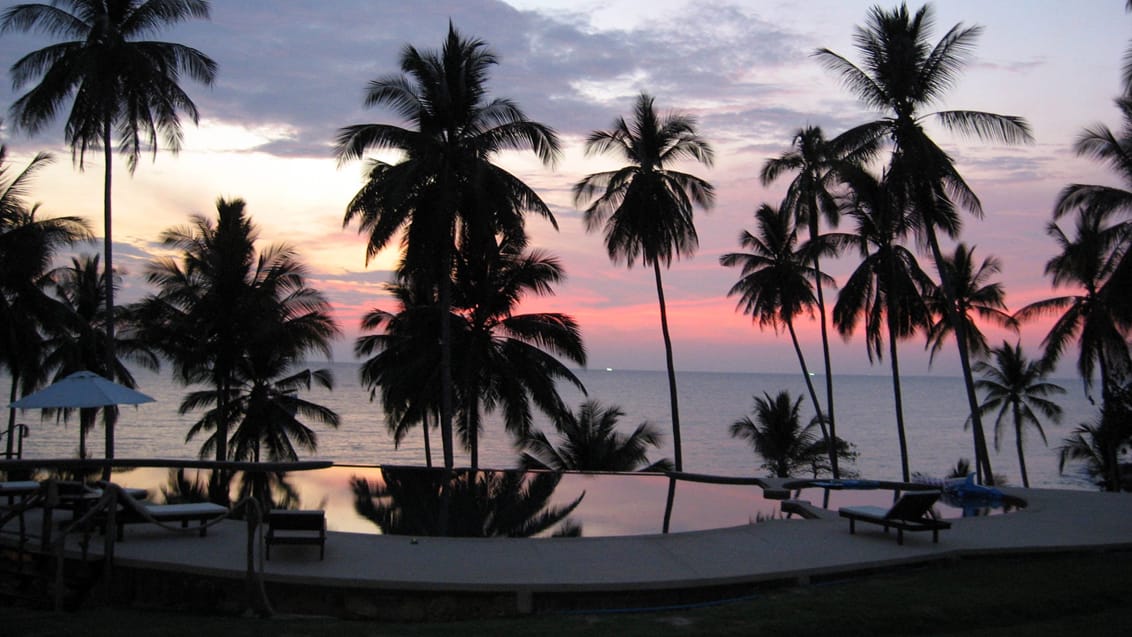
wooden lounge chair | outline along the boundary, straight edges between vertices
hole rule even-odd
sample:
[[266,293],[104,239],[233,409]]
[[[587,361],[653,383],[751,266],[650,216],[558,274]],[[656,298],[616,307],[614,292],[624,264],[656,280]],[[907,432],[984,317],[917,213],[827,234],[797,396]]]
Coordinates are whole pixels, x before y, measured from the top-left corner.
[[950,528],[951,523],[931,517],[931,508],[940,497],[941,493],[937,491],[907,492],[897,500],[890,509],[874,506],[859,506],[843,507],[839,509],[839,516],[849,519],[851,535],[855,533],[855,523],[859,521],[883,526],[887,534],[889,528],[896,528],[898,544],[903,544],[903,531],[932,531],[933,543],[938,543],[939,531]]
[[320,549],[320,560],[324,558],[326,534],[325,512],[321,510],[273,510],[268,513],[267,522],[268,529],[265,539],[265,558],[270,559],[271,545],[278,544],[303,545],[318,545]]
[[229,512],[226,507],[209,502],[155,505],[138,501],[130,506],[123,506],[116,514],[117,530],[117,538],[120,542],[124,537],[124,525],[132,523],[157,523],[180,522],[182,528],[187,528],[190,521],[199,521],[199,536],[206,536],[208,523],[226,516]]

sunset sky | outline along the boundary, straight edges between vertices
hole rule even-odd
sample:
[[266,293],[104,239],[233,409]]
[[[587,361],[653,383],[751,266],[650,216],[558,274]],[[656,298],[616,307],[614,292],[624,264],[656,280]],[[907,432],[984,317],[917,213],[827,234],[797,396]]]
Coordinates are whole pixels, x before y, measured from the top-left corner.
[[[565,150],[556,167],[542,167],[529,156],[502,156],[498,160],[538,190],[556,214],[560,231],[537,219],[528,224],[535,243],[561,258],[569,277],[554,297],[530,301],[523,308],[569,312],[580,322],[593,368],[664,369],[663,349],[651,269],[613,266],[598,234],[586,235],[569,188],[586,174],[617,166],[608,159],[584,157],[584,136],[628,113],[638,92],[654,94],[658,109],[691,113],[716,151],[715,167],[681,166],[716,185],[718,204],[708,213],[697,212],[700,251],[664,273],[677,370],[787,372],[797,369],[787,336],[759,330],[725,294],[739,274],[718,264],[718,256],[738,249],[738,233],[753,226],[752,211],[763,202],[778,204],[788,178],[766,189],[756,178],[763,161],[787,150],[795,129],[819,124],[829,137],[872,118],[810,54],[824,46],[859,62],[851,35],[874,2],[552,0],[326,1],[244,0],[212,3],[212,19],[182,25],[157,37],[194,46],[217,60],[220,72],[212,89],[186,84],[203,117],[198,128],[186,124],[183,152],[143,158],[133,178],[116,162],[115,211],[116,265],[127,272],[125,299],[136,299],[148,291],[141,276],[163,229],[186,223],[190,213],[214,214],[216,197],[243,197],[264,241],[295,244],[312,271],[312,285],[327,294],[347,335],[336,348],[336,360],[349,362],[359,316],[372,307],[394,308],[381,289],[397,256],[391,250],[366,266],[363,237],[341,224],[345,205],[361,184],[361,162],[337,165],[331,141],[342,126],[367,122],[396,122],[389,112],[361,107],[366,82],[397,71],[398,53],[407,42],[426,50],[440,46],[450,19],[464,35],[483,38],[501,59],[489,82],[490,95],[514,99],[532,119],[556,128]],[[1082,2],[951,0],[935,3],[935,40],[957,22],[984,27],[972,60],[942,107],[1021,115],[1029,120],[1037,142],[1025,147],[1003,147],[932,130],[984,203],[985,219],[966,218],[962,240],[977,246],[976,257],[1000,257],[1010,310],[1053,294],[1041,270],[1055,247],[1043,231],[1058,191],[1070,182],[1116,183],[1103,167],[1075,157],[1071,146],[1083,127],[1097,123],[1120,126],[1112,98],[1118,93],[1121,59],[1132,37],[1124,0]],[[57,162],[39,175],[32,194],[43,215],[81,214],[101,229],[102,155],[87,155],[85,172],[78,172],[63,141],[60,121],[32,139],[6,126],[3,135],[16,167],[42,149],[55,153]],[[834,371],[886,374],[888,367],[870,367],[860,336],[835,344]],[[0,67],[52,42],[42,35],[4,34],[0,39]],[[902,349],[909,374],[929,372],[922,340],[913,340]],[[801,327],[812,367],[820,363],[816,323]],[[1024,327],[1022,345],[1035,354],[1047,324]],[[828,267],[841,280],[855,264],[846,256]],[[958,368],[949,349],[933,370],[951,374]],[[10,105],[16,96],[9,81],[0,82],[0,104]],[[1012,336],[992,330],[992,342]]]

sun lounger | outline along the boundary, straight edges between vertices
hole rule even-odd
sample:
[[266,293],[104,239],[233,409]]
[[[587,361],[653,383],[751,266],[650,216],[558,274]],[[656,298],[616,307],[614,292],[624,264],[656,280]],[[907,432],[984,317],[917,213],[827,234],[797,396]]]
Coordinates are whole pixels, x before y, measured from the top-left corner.
[[208,523],[227,515],[229,511],[226,507],[210,502],[171,504],[158,505],[145,503],[137,503],[133,506],[123,507],[116,515],[118,540],[122,540],[124,536],[124,525],[132,523],[155,522],[159,523],[180,522],[182,528],[187,528],[190,521],[199,521],[199,536],[206,536]]
[[268,513],[267,520],[268,531],[265,540],[265,557],[270,560],[271,545],[278,544],[305,545],[318,545],[320,549],[320,559],[324,559],[326,532],[325,512],[321,510],[273,510]]
[[909,492],[900,497],[890,509],[874,506],[856,506],[839,508],[839,516],[849,519],[851,535],[855,533],[855,523],[859,521],[883,526],[886,534],[891,527],[897,530],[898,544],[903,544],[903,531],[932,531],[933,543],[938,543],[939,531],[950,528],[950,523],[930,517],[931,508],[940,497],[939,491]]

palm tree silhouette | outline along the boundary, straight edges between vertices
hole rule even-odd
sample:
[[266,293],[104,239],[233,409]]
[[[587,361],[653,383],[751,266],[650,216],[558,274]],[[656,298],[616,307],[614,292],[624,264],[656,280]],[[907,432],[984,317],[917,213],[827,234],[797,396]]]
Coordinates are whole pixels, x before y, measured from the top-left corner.
[[617,406],[603,406],[599,401],[589,400],[581,405],[576,414],[567,412],[554,421],[554,427],[558,434],[558,445],[553,444],[544,432],[537,430],[531,431],[523,443],[524,452],[520,458],[520,466],[525,469],[540,469],[556,471],[613,471],[620,472],[643,471],[671,471],[672,463],[667,458],[650,463],[646,455],[649,447],[660,446],[661,432],[647,420],[639,425],[628,435],[618,432],[618,420],[626,414]]
[[798,248],[797,230],[791,212],[764,204],[755,213],[758,229],[756,234],[744,230],[740,236],[740,244],[751,252],[725,254],[720,257],[721,266],[741,268],[741,277],[728,291],[728,296],[740,296],[738,308],[759,322],[760,327],[771,326],[777,331],[783,324],[789,333],[827,449],[831,467],[837,463],[832,459],[836,454],[835,442],[825,425],[825,420],[794,326],[794,319],[804,311],[811,311],[816,302],[811,279],[816,278],[823,284],[832,285],[832,277],[816,273],[808,264],[812,259],[807,251]]
[[[401,53],[401,74],[374,79],[369,85],[365,101],[366,106],[388,106],[415,128],[378,123],[347,126],[339,131],[336,153],[340,162],[363,158],[371,150],[397,150],[405,157],[395,164],[370,159],[366,183],[346,208],[345,225],[357,219],[360,232],[368,233],[367,261],[378,254],[402,230],[405,271],[436,288],[441,316],[451,313],[451,275],[460,246],[478,250],[492,243],[499,232],[522,233],[524,213],[533,212],[555,223],[549,208],[529,186],[491,161],[499,151],[530,150],[545,164],[553,163],[560,145],[553,129],[528,119],[518,106],[507,99],[487,99],[486,83],[488,71],[498,60],[481,40],[463,38],[450,22],[447,38],[440,51],[422,51],[407,45]],[[445,467],[453,467],[453,396],[451,324],[440,320],[440,425]]]
[[695,176],[668,168],[681,159],[692,159],[710,167],[713,160],[713,149],[696,131],[696,119],[681,113],[656,114],[653,97],[643,93],[636,100],[632,122],[618,117],[611,129],[594,131],[586,141],[586,154],[616,153],[628,163],[619,170],[589,174],[573,187],[576,204],[592,201],[585,211],[585,222],[588,233],[603,228],[607,253],[615,264],[623,261],[630,268],[639,260],[654,270],[668,375],[676,472],[682,470],[682,451],[675,370],[661,275],[661,265],[670,266],[673,258],[692,255],[699,244],[692,215],[696,206],[707,209],[714,204],[714,189],[709,183]]
[[[48,352],[44,360],[44,367],[55,370],[55,380],[59,380],[77,371],[89,370],[131,388],[137,387],[136,380],[124,361],[129,361],[150,370],[159,369],[159,360],[148,344],[132,330],[133,321],[128,308],[119,308],[115,315],[115,366],[108,371],[105,366],[106,312],[104,292],[106,288],[103,278],[110,274],[102,269],[98,255],[71,258],[70,266],[53,269],[54,293],[65,311],[63,323],[56,330],[50,330],[46,345]],[[80,458],[86,458],[86,434],[94,426],[98,411],[102,412],[104,425],[111,427],[116,423],[119,412],[117,406],[80,410]],[[69,410],[65,410],[63,416],[65,420]]]
[[1059,447],[1059,470],[1064,471],[1065,465],[1071,462],[1084,463],[1086,472],[1106,491],[1128,490],[1130,486],[1119,460],[1122,447],[1126,446],[1129,434],[1129,423],[1132,419],[1132,393],[1129,386],[1124,386],[1114,392],[1110,400],[1102,405],[1099,414],[1093,422],[1081,423]]
[[[841,174],[858,162],[867,160],[875,154],[876,146],[870,139],[863,146],[849,139],[826,140],[820,127],[808,126],[795,132],[791,150],[764,163],[760,176],[763,185],[771,185],[782,173],[793,172],[797,173],[789,185],[782,206],[794,212],[796,224],[808,226],[810,243],[817,243],[820,235],[819,227],[822,219],[835,228],[841,216],[833,190],[843,178]],[[825,374],[827,417],[831,435],[836,436],[836,422],[834,405],[833,378],[830,357],[826,307],[822,285],[816,279],[814,287],[820,326]],[[820,251],[814,251],[813,256],[813,268],[816,276],[821,274]],[[835,463],[833,470],[835,477],[839,472]]]
[[[1117,134],[1106,126],[1099,124],[1085,130],[1076,142],[1075,149],[1078,155],[1086,156],[1108,165],[1122,179],[1123,187],[1102,185],[1072,184],[1063,189],[1054,208],[1055,221],[1070,212],[1096,217],[1096,220],[1078,221],[1078,227],[1087,222],[1095,227],[1086,233],[1098,233],[1104,227],[1106,242],[1114,235],[1118,235],[1118,245],[1104,246],[1104,254],[1108,255],[1113,249],[1121,256],[1111,263],[1105,263],[1105,276],[1114,287],[1128,290],[1132,285],[1132,228],[1132,190],[1132,157],[1127,150],[1132,143],[1132,96],[1125,96],[1115,100],[1123,119],[1123,125]],[[1125,330],[1132,326],[1132,301],[1127,294],[1113,294],[1105,300]],[[1122,215],[1124,219],[1110,228],[1105,225],[1115,215]],[[1132,69],[1132,56],[1127,69]]]
[[989,256],[976,266],[973,247],[968,248],[964,243],[958,243],[952,255],[944,257],[940,277],[952,281],[953,292],[950,297],[944,294],[941,286],[934,286],[926,298],[935,318],[929,327],[927,338],[932,358],[941,350],[948,335],[958,333],[957,324],[967,336],[968,351],[981,359],[990,351],[986,338],[972,315],[977,315],[980,321],[1014,329],[1016,325],[1012,316],[1006,311],[1005,294],[1001,284],[989,280],[1001,271],[1001,265],[997,258]]
[[1055,320],[1043,341],[1043,364],[1051,369],[1073,341],[1077,342],[1078,353],[1077,368],[1088,396],[1098,371],[1101,382],[1101,416],[1095,424],[1081,427],[1094,427],[1096,431],[1079,429],[1072,440],[1077,454],[1083,453],[1089,447],[1083,442],[1112,443],[1112,447],[1096,449],[1106,457],[1098,467],[1110,472],[1102,478],[1107,485],[1116,485],[1120,435],[1118,397],[1132,367],[1132,359],[1126,339],[1128,327],[1117,308],[1127,295],[1128,288],[1117,274],[1123,258],[1126,233],[1124,224],[1109,225],[1104,216],[1087,209],[1078,211],[1073,238],[1068,237],[1054,221],[1047,226],[1047,232],[1058,244],[1061,251],[1047,262],[1044,273],[1051,277],[1055,288],[1070,286],[1077,292],[1034,302],[1016,312],[1016,320],[1023,321],[1042,316],[1054,316]]
[[559,396],[556,381],[567,381],[584,392],[583,384],[558,358],[585,366],[586,355],[577,323],[568,315],[553,312],[515,314],[520,302],[528,295],[546,296],[553,293],[552,285],[565,279],[560,262],[540,251],[525,251],[522,245],[507,239],[496,254],[477,264],[461,259],[457,271],[454,303],[458,317],[454,341],[458,370],[459,428],[463,443],[470,452],[471,469],[478,469],[478,441],[481,428],[481,411],[502,410],[505,428],[519,441],[525,438],[532,424],[532,404],[552,419],[569,411]]
[[[531,537],[561,525],[554,536],[579,536],[582,528],[567,519],[584,497],[584,492],[565,506],[550,506],[549,502],[561,478],[561,473],[527,473],[512,471],[446,472],[404,467],[382,467],[382,481],[371,483],[362,478],[354,478],[352,483],[357,514],[374,522],[384,533],[402,535],[468,537]],[[451,508],[450,522],[444,523],[447,507]]]
[[397,312],[374,308],[363,317],[361,327],[366,332],[355,341],[354,352],[359,357],[364,357],[360,371],[362,385],[369,389],[371,402],[379,396],[388,429],[396,449],[415,425],[420,424],[422,428],[426,467],[432,467],[429,419],[439,413],[438,386],[440,349],[436,337],[438,331],[439,307],[425,300],[427,293],[414,290],[410,281],[404,281],[386,286],[398,303]]
[[[86,221],[78,217],[37,218],[36,209],[25,202],[29,185],[35,173],[52,161],[48,155],[39,152],[18,174],[10,176],[6,145],[0,144],[0,345],[0,362],[7,370],[10,380],[9,402],[14,402],[20,395],[32,392],[46,379],[48,370],[42,364],[45,353],[42,333],[45,328],[57,326],[63,313],[48,292],[51,280],[48,274],[58,249],[90,238],[90,231]],[[10,408],[6,433],[5,457],[11,458],[14,454],[15,410]]]
[[[943,272],[944,255],[938,237],[939,230],[954,238],[962,226],[954,201],[977,216],[982,214],[981,202],[956,169],[949,155],[930,138],[923,126],[930,117],[945,128],[989,140],[1010,143],[1031,141],[1028,124],[1022,118],[968,110],[950,110],[925,114],[924,110],[943,98],[946,91],[953,86],[982,29],[955,24],[934,46],[929,42],[934,20],[929,4],[912,15],[904,4],[890,11],[875,6],[869,13],[866,27],[856,27],[855,44],[864,61],[860,67],[825,47],[815,53],[823,65],[840,75],[844,85],[866,105],[887,115],[845,133],[855,139],[890,139],[892,148],[888,179],[899,186],[896,193],[907,200],[919,240],[928,247],[939,271]],[[994,479],[975,393],[965,326],[957,317],[952,317],[972,421],[977,470],[990,481]],[[945,296],[954,298],[952,282],[943,274],[942,289]],[[955,305],[953,301],[945,304],[949,313]]]
[[1076,339],[1079,350],[1077,368],[1088,393],[1099,368],[1103,402],[1113,395],[1119,385],[1119,379],[1126,378],[1132,367],[1126,340],[1127,326],[1114,307],[1128,292],[1115,275],[1124,252],[1125,230],[1123,226],[1106,224],[1102,216],[1083,211],[1077,216],[1074,237],[1070,238],[1052,221],[1047,227],[1047,232],[1057,243],[1061,251],[1047,262],[1044,272],[1051,277],[1055,288],[1070,286],[1077,288],[1078,293],[1060,296],[1032,303],[1015,313],[1020,322],[1039,316],[1056,316],[1056,320],[1043,341],[1045,365],[1055,365],[1071,342]]
[[984,400],[980,407],[984,415],[997,411],[995,422],[995,449],[999,450],[1004,429],[1003,425],[1008,413],[1012,419],[1021,476],[1024,487],[1029,488],[1028,476],[1025,462],[1023,427],[1031,424],[1041,436],[1043,443],[1048,444],[1036,411],[1055,422],[1059,422],[1062,414],[1061,406],[1046,397],[1055,394],[1062,394],[1066,391],[1058,385],[1044,380],[1049,370],[1039,361],[1028,360],[1022,350],[1020,343],[1010,344],[1004,341],[1001,346],[991,349],[990,356],[994,362],[978,361],[973,370],[983,376],[976,381],[976,387],[984,393]]
[[[33,31],[68,39],[25,55],[10,68],[15,89],[41,79],[10,108],[15,126],[34,134],[48,125],[73,97],[64,135],[82,170],[86,150],[104,150],[104,258],[106,270],[113,272],[111,187],[114,133],[131,175],[144,148],[150,148],[155,156],[159,142],[174,153],[179,150],[182,138],[180,113],[186,113],[195,124],[199,118],[197,108],[178,82],[184,76],[210,86],[216,74],[216,63],[199,50],[180,44],[142,39],[165,28],[192,18],[209,18],[209,3],[204,0],[61,0],[47,4],[18,4],[0,14],[0,32]],[[114,367],[114,321],[107,322],[106,367]],[[105,278],[107,315],[115,315],[112,277]],[[107,458],[113,458],[114,427],[107,426]]]
[[834,323],[843,337],[851,334],[863,318],[869,362],[882,359],[886,333],[887,337],[903,480],[907,483],[911,478],[909,464],[897,342],[912,336],[920,328],[927,328],[930,322],[924,294],[932,285],[929,277],[920,267],[914,254],[900,243],[909,230],[907,216],[888,188],[887,179],[877,179],[865,171],[857,170],[845,175],[849,190],[844,202],[846,212],[856,221],[856,234],[844,236],[846,241],[857,247],[863,259],[841,287],[833,312]]
[[[803,427],[800,420],[800,407],[803,397],[792,400],[789,391],[782,391],[773,397],[764,391],[764,397],[754,396],[754,421],[748,415],[736,421],[729,426],[730,437],[748,441],[756,455],[763,459],[762,467],[770,471],[773,477],[790,478],[800,469],[810,469],[815,477],[823,470],[831,467],[825,463],[826,442],[812,432],[818,419]],[[844,458],[852,458],[848,445],[839,440],[839,451]]]
[[[180,252],[177,257],[164,257],[152,263],[146,277],[159,291],[143,300],[140,311],[143,334],[172,360],[179,379],[186,383],[208,383],[215,409],[192,430],[216,430],[204,445],[213,450],[218,461],[229,460],[229,427],[236,414],[232,399],[245,383],[271,383],[283,373],[282,369],[310,353],[321,352],[329,358],[330,342],[338,332],[324,296],[306,285],[306,271],[290,245],[272,245],[257,253],[258,230],[246,214],[244,200],[217,200],[217,223],[202,215],[193,215],[191,226],[168,229],[161,236],[166,248]],[[191,395],[180,406],[183,412],[209,402]]]

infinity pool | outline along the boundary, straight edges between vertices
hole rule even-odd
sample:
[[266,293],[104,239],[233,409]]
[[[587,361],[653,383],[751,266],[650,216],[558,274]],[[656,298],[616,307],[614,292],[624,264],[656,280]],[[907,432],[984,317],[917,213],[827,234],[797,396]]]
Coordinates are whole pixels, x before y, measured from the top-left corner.
[[[465,472],[460,486],[449,490],[448,508],[466,521],[494,529],[495,534],[510,535],[509,528],[537,526],[538,516],[575,505],[562,520],[535,534],[543,537],[568,531],[590,537],[654,534],[663,530],[671,479],[659,474],[535,474],[526,476],[507,471],[486,471],[474,477]],[[325,509],[331,531],[362,533],[402,532],[425,535],[428,519],[438,517],[440,473],[411,467],[337,466],[292,474],[271,482],[275,506]],[[779,500],[766,498],[761,487],[753,484],[721,484],[676,480],[668,530],[684,532],[749,524],[772,518],[786,518]],[[171,469],[140,468],[115,473],[113,480],[123,486],[148,489],[151,501],[163,501],[195,482],[198,488],[207,483],[209,471],[187,469],[178,488]],[[891,506],[895,493],[890,489],[829,489],[810,486],[789,492],[789,496],[835,511],[839,507],[853,505]],[[1007,513],[1023,503],[1011,501],[1004,507],[953,507],[941,501],[935,511],[944,518]],[[233,501],[237,500],[241,476],[237,475],[230,489]]]

